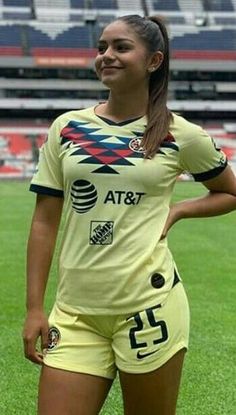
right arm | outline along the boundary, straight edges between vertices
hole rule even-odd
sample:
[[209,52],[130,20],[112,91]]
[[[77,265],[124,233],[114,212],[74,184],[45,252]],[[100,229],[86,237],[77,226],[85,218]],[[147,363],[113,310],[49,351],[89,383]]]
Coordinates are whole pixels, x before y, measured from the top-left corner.
[[43,309],[44,298],[49,272],[53,256],[58,230],[60,222],[63,204],[63,198],[44,195],[39,195],[38,194],[28,242],[27,257],[27,291],[26,302],[27,314],[23,332],[24,348],[26,358],[40,365],[43,361],[43,356],[41,352],[37,351],[36,346],[37,339],[41,337],[41,350],[46,349],[48,342],[48,321]]

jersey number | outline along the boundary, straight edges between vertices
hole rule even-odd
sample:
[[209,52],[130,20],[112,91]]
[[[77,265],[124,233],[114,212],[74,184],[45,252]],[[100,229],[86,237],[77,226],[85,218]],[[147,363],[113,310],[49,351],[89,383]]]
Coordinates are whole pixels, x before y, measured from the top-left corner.
[[[149,308],[145,310],[148,322],[151,327],[155,327],[160,329],[160,337],[152,340],[154,345],[164,342],[168,339],[168,333],[167,326],[164,320],[160,320],[156,321],[154,313],[154,309],[162,307],[159,305],[152,308]],[[133,316],[136,326],[131,328],[129,332],[130,343],[132,349],[147,347],[147,343],[145,342],[138,342],[136,338],[136,333],[140,332],[143,328],[143,321],[139,312],[137,314]]]

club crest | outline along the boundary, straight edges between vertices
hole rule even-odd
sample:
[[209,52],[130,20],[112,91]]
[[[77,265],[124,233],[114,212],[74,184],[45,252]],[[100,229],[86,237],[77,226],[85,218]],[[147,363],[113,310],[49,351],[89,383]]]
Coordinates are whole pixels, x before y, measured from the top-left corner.
[[59,330],[55,327],[51,327],[49,330],[48,337],[48,349],[49,351],[55,348],[59,342],[60,338],[60,334]]
[[130,140],[129,144],[129,148],[133,151],[139,153],[144,153],[144,150],[142,146],[141,145],[141,139],[137,138],[132,138],[134,139]]

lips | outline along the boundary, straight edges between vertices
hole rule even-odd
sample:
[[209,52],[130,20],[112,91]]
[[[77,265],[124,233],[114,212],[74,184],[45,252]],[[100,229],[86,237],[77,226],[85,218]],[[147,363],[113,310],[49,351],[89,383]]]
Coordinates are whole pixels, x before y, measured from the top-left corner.
[[106,67],[102,67],[101,70],[101,71],[106,70],[112,70],[115,69],[113,70],[119,69],[123,69],[121,67],[109,66],[104,66]]

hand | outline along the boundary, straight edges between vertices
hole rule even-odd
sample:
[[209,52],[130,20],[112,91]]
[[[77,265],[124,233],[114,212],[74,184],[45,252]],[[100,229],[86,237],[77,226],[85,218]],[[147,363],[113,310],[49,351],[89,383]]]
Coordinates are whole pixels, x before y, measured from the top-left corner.
[[[26,319],[23,331],[24,351],[25,357],[33,362],[37,364],[43,364],[43,350],[47,349],[48,345],[48,331],[49,329],[47,316],[45,315],[43,311],[33,310],[35,311],[29,311]],[[39,338],[41,339],[41,349],[42,350],[38,351],[36,345]]]
[[170,207],[169,215],[168,216],[160,239],[164,239],[167,235],[167,234],[170,229],[174,224],[175,223],[182,218],[181,211],[180,209],[181,203],[176,203]]

